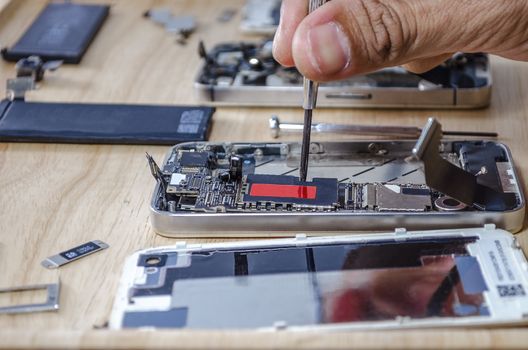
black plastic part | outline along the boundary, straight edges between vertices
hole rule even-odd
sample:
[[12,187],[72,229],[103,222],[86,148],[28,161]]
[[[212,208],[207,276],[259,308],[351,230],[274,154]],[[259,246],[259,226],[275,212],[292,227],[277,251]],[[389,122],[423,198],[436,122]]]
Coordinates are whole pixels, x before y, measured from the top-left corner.
[[402,187],[401,189],[401,193],[404,195],[411,195],[426,196],[430,195],[430,191],[429,189],[421,188],[412,188]]
[[165,106],[143,105],[46,103],[37,103],[20,101],[16,100],[11,102],[5,101],[0,102],[0,141],[7,142],[41,142],[64,143],[113,144],[140,144],[173,145],[177,143],[191,141],[205,141],[207,137],[214,108],[195,106]]
[[210,164],[212,157],[212,153],[208,152],[184,152],[181,157],[180,161],[180,165],[184,167],[206,167]]
[[242,177],[243,171],[243,165],[241,157],[237,156],[231,156],[230,159],[230,164],[229,173],[231,178],[235,179],[239,179]]
[[2,50],[2,55],[5,60],[14,62],[29,56],[40,56],[44,61],[55,60],[62,60],[66,63],[79,63],[87,49],[109,14],[110,5],[90,5],[62,2],[48,4],[28,29],[13,47]]
[[486,167],[486,172],[480,174],[477,178],[477,182],[485,186],[492,188],[497,191],[502,192],[500,176],[496,162],[507,162],[508,160],[505,150],[503,148],[492,142],[465,142],[454,145],[465,162],[464,167],[469,173],[476,174],[481,171],[482,167]]

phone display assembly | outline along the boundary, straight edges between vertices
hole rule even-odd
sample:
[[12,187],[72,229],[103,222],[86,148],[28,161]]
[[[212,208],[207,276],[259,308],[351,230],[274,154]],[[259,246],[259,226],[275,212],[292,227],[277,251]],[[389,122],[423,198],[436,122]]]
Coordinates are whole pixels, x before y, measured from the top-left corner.
[[[490,102],[491,90],[491,74],[487,54],[463,54],[459,53],[438,67],[419,75],[411,73],[400,67],[389,68],[344,80],[320,84],[317,107],[357,107],[380,108],[475,108],[487,106]],[[302,102],[302,75],[294,68],[284,68],[272,58],[272,40],[267,40],[260,44],[246,43],[219,44],[207,53],[204,47],[200,45],[200,54],[204,60],[195,82],[195,89],[199,100],[211,102],[215,104],[230,104],[260,106],[300,106]]]
[[224,235],[283,235],[288,231],[304,232],[331,231],[369,231],[399,227],[411,229],[470,227],[493,223],[513,232],[521,229],[524,216],[524,198],[520,189],[510,153],[505,145],[492,141],[440,141],[441,131],[437,122],[432,118],[417,141],[393,141],[313,142],[310,146],[310,155],[307,182],[299,182],[300,143],[186,143],[175,146],[169,151],[161,168],[149,157],[151,171],[157,181],[151,203],[151,222],[156,232],[168,236],[187,234],[214,236],[214,232],[220,232]]
[[1,53],[5,60],[16,62],[21,59],[31,56],[38,56],[45,61],[54,60],[61,60],[67,63],[79,63],[94,38],[109,14],[110,5],[77,4],[66,1],[61,3],[55,2],[48,4],[16,44],[9,48],[3,49]]
[[512,325],[526,323],[528,314],[527,277],[527,263],[519,246],[511,234],[489,225],[482,228],[408,232],[401,228],[392,233],[308,238],[303,234],[294,238],[195,245],[182,243],[172,246],[138,251],[126,260],[109,324],[111,329],[150,327],[155,328],[297,330],[329,330]]

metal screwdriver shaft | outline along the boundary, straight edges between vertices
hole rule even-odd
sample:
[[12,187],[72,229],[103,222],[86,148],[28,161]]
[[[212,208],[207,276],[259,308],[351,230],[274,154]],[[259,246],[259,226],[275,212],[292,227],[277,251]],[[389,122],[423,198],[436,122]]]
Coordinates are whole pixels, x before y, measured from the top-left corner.
[[[302,143],[301,150],[300,173],[300,181],[306,181],[307,175],[309,155],[312,120],[313,109],[315,109],[319,84],[306,78],[303,78],[304,96],[303,104],[304,114],[304,122]],[[328,0],[309,0],[308,9],[308,13],[311,13],[324,4]]]
[[300,181],[306,181],[307,175],[310,144],[311,131],[312,127],[312,116],[316,103],[318,83],[312,81],[304,78],[304,93],[305,91],[303,106],[304,112],[303,133],[301,151],[300,174]]

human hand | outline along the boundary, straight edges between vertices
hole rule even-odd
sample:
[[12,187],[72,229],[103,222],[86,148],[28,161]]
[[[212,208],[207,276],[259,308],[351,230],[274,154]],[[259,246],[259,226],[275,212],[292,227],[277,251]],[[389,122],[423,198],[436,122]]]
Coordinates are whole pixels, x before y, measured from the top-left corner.
[[528,0],[331,0],[307,16],[307,0],[283,0],[281,11],[281,20],[274,39],[273,52],[275,59],[284,66],[296,66],[303,75],[314,81],[326,81],[343,79],[357,74],[366,73],[386,67],[402,65],[407,69],[417,73],[426,71],[440,64],[456,52],[485,52],[516,60],[528,61]]

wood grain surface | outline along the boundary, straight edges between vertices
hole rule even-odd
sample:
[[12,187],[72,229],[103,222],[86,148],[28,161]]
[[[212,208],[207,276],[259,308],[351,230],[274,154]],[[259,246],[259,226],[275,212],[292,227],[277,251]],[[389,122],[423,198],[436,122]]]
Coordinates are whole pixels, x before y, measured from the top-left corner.
[[[376,332],[310,333],[291,333],[265,334],[252,332],[132,331],[121,332],[93,329],[104,324],[108,318],[124,259],[136,250],[161,245],[175,244],[173,240],[156,235],[149,223],[149,201],[154,184],[144,157],[145,150],[160,161],[168,147],[145,146],[73,145],[2,143],[0,150],[0,287],[53,282],[60,278],[62,283],[61,308],[58,312],[17,315],[0,315],[0,347],[11,348],[37,347],[44,348],[144,348],[344,348],[348,347],[375,348],[523,348],[528,344],[528,333],[522,328]],[[209,46],[227,40],[256,39],[239,33],[240,10],[230,23],[218,23],[217,18],[224,8],[240,8],[244,1],[192,0],[164,1],[106,0],[112,4],[111,13],[80,65],[67,65],[52,73],[27,98],[33,101],[44,101],[171,104],[196,104],[192,83],[200,62],[197,53],[197,42],[201,39]],[[422,126],[430,115],[437,117],[446,129],[497,131],[501,140],[510,147],[521,177],[528,175],[528,64],[493,57],[493,95],[491,108],[468,111],[406,110],[316,110],[314,121]],[[214,141],[272,141],[266,125],[269,116],[276,113],[285,121],[302,122],[301,108],[231,108],[217,109],[210,139]],[[0,43],[4,46],[13,44],[47,2],[39,0],[17,0],[7,6],[7,0],[0,0]],[[166,5],[172,12],[197,16],[199,27],[185,46],[177,44],[175,37],[142,16],[147,9]],[[93,239],[100,239],[110,244],[110,249],[54,271],[40,267],[41,259]],[[5,94],[4,80],[14,76],[14,64],[0,61],[0,97]],[[527,230],[517,234],[524,248],[528,247]],[[22,296],[10,299],[0,298],[0,302],[20,302]],[[337,138],[316,135],[315,139]]]

